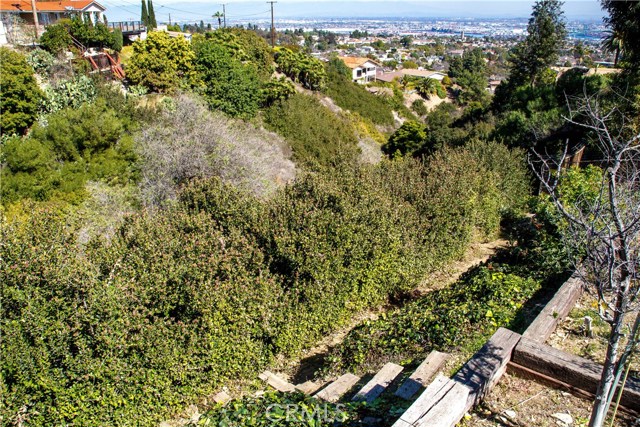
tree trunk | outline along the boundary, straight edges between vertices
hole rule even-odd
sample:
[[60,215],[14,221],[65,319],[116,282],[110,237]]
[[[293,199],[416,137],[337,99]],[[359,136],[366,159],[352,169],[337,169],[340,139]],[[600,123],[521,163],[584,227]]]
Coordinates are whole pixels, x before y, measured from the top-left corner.
[[611,332],[607,347],[607,351],[601,379],[596,395],[589,423],[589,427],[602,427],[608,411],[608,397],[613,392],[612,387],[614,383],[618,349],[621,336],[622,321],[618,318],[623,315],[616,312],[614,316],[614,320],[611,328]]

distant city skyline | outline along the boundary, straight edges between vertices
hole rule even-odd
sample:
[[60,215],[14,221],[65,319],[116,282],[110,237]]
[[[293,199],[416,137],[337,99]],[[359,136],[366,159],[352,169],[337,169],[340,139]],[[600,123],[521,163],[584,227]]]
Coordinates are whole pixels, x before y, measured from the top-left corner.
[[[399,18],[403,19],[418,18],[473,19],[507,18],[512,19],[529,17],[534,2],[530,0],[459,0],[437,1],[428,0],[418,1],[391,1],[361,0],[346,2],[338,2],[334,0],[278,0],[275,9],[276,20],[298,18],[325,18]],[[174,0],[153,0],[157,21],[162,22],[170,21],[175,22],[214,22],[213,14],[217,11],[222,11],[222,3],[226,4],[227,24],[264,21],[270,18],[269,6],[263,1],[247,0],[221,1],[217,3],[201,0],[178,1]],[[598,0],[573,0],[565,2],[564,9],[567,20],[600,21],[604,15]],[[139,20],[141,3],[135,0],[97,0],[107,8],[107,15],[110,21]]]

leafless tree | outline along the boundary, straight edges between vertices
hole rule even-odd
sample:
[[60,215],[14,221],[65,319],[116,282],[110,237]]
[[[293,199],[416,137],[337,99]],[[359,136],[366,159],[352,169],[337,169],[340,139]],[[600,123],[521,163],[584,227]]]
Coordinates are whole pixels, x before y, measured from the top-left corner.
[[601,157],[598,161],[603,173],[596,193],[585,195],[570,203],[563,197],[561,183],[567,167],[568,146],[559,158],[536,152],[529,155],[529,162],[535,174],[563,219],[563,237],[568,251],[588,289],[596,293],[600,302],[599,314],[610,327],[604,366],[593,407],[589,427],[599,427],[603,425],[626,365],[637,344],[640,323],[639,308],[640,200],[640,137],[636,123],[618,108],[609,106],[597,95],[583,97],[565,118],[570,123],[587,129]]

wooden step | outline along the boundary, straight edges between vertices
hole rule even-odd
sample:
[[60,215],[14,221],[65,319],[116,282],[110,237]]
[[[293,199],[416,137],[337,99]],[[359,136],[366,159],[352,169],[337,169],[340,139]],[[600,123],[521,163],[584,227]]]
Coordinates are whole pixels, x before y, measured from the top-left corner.
[[435,375],[443,366],[450,354],[432,351],[428,356],[418,367],[410,377],[406,379],[396,392],[395,395],[404,399],[407,400],[411,399],[420,388],[427,386]]
[[404,367],[391,363],[387,363],[383,367],[352,399],[354,401],[364,401],[370,404],[383,393],[386,389],[402,371]]
[[299,384],[295,386],[296,390],[308,395],[310,395],[316,392],[322,385],[323,384],[319,384],[312,381],[306,381],[306,382]]
[[460,418],[458,414],[462,408],[464,408],[471,390],[467,387],[451,379],[438,375],[435,379],[418,398],[393,425],[393,427],[451,427],[456,425]]
[[335,403],[357,383],[361,378],[350,373],[348,373],[343,375],[316,394],[314,397],[330,402]]
[[265,371],[259,375],[259,378],[264,381],[270,386],[275,389],[282,392],[295,392],[295,387],[291,384],[269,371]]

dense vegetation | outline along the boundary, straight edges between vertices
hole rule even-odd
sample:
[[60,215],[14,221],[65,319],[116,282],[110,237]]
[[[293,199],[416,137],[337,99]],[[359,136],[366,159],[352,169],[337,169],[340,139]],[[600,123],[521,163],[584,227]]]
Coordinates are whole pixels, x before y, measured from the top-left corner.
[[383,97],[374,95],[370,93],[364,88],[351,82],[351,70],[347,68],[341,60],[336,58],[326,64],[327,72],[328,77],[325,92],[337,105],[346,110],[357,113],[362,117],[369,120],[373,123],[379,125],[388,126],[393,125],[393,116],[388,104]]
[[[2,276],[0,415],[2,422],[33,425],[154,425],[231,381],[252,378],[279,356],[296,355],[351,319],[354,312],[392,302],[406,302],[425,275],[461,256],[473,240],[495,238],[503,221],[516,244],[489,263],[470,272],[451,287],[409,302],[386,318],[359,326],[335,352],[335,367],[363,367],[388,357],[416,357],[431,349],[473,348],[500,324],[518,328],[524,304],[550,281],[565,274],[557,231],[563,227],[543,201],[529,207],[536,216],[521,218],[531,186],[523,148],[538,147],[554,152],[562,141],[589,141],[590,134],[562,124],[561,117],[574,95],[599,93],[610,104],[617,87],[628,87],[628,98],[619,107],[637,119],[638,80],[632,69],[618,77],[589,76],[575,69],[558,78],[549,70],[552,44],[533,36],[564,29],[553,0],[543,0],[529,24],[529,35],[513,53],[512,75],[490,101],[484,88],[488,72],[481,51],[471,51],[451,63],[451,82],[411,81],[389,83],[377,96],[350,82],[344,66],[334,60],[325,65],[294,46],[273,50],[255,32],[231,28],[195,35],[191,44],[158,31],[135,43],[127,69],[126,96],[98,78],[82,77],[81,69],[53,57],[70,46],[70,34],[96,45],[117,47],[117,40],[107,40],[101,24],[89,29],[74,21],[51,27],[41,42],[51,53],[35,50],[27,56],[1,47],[2,166],[0,267]],[[269,394],[260,399],[246,399],[205,415],[214,424],[231,417],[239,424],[270,425],[255,413],[271,403],[302,403],[314,411],[314,404],[299,395]],[[404,90],[413,87],[425,97],[443,95],[446,86],[457,102],[444,102],[427,114],[420,103],[413,106],[420,119],[405,106]],[[390,158],[373,165],[359,161],[363,146],[384,140],[383,150]],[[600,175],[590,168],[586,179],[564,189],[566,197],[576,197]],[[633,64],[637,56],[627,41],[622,63]],[[393,111],[409,121],[396,124]],[[329,33],[319,43],[332,43]]]
[[[191,184],[181,192],[179,204],[151,215],[143,213],[130,217],[108,242],[94,239],[79,257],[74,226],[48,209],[36,210],[25,223],[5,224],[3,244],[3,356],[4,417],[11,417],[25,402],[30,408],[32,425],[73,422],[85,425],[120,424],[129,419],[155,421],[199,395],[210,393],[229,379],[254,375],[278,353],[293,354],[350,318],[352,311],[379,304],[414,287],[424,273],[461,254],[476,228],[486,234],[495,233],[500,211],[515,205],[499,194],[498,186],[513,179],[490,171],[488,162],[466,150],[444,154],[427,166],[411,160],[370,167],[341,164],[326,174],[308,174],[264,201],[214,179]],[[477,185],[465,189],[460,173]],[[36,384],[28,378],[41,378]]]
[[[347,121],[333,113],[315,98],[300,94],[296,94],[285,100],[277,101],[265,111],[264,117],[266,126],[284,136],[290,144],[296,159],[303,164],[313,167],[320,165],[332,165],[339,161],[341,157],[354,157],[357,150],[354,129]],[[304,122],[304,126],[299,125]]]
[[533,219],[513,217],[509,222],[510,239],[515,244],[500,252],[486,263],[470,270],[451,286],[431,292],[427,295],[409,302],[399,309],[377,320],[365,322],[354,329],[334,352],[332,368],[358,370],[377,367],[386,359],[410,361],[423,359],[431,350],[450,351],[461,351],[466,354],[474,353],[500,326],[518,331],[527,326],[527,310],[533,311],[533,307],[527,307],[527,302],[539,292],[546,293],[552,292],[568,277],[569,266],[562,254],[562,245],[557,228],[557,219],[548,215],[549,206],[543,200],[535,202],[533,209],[538,213]]

